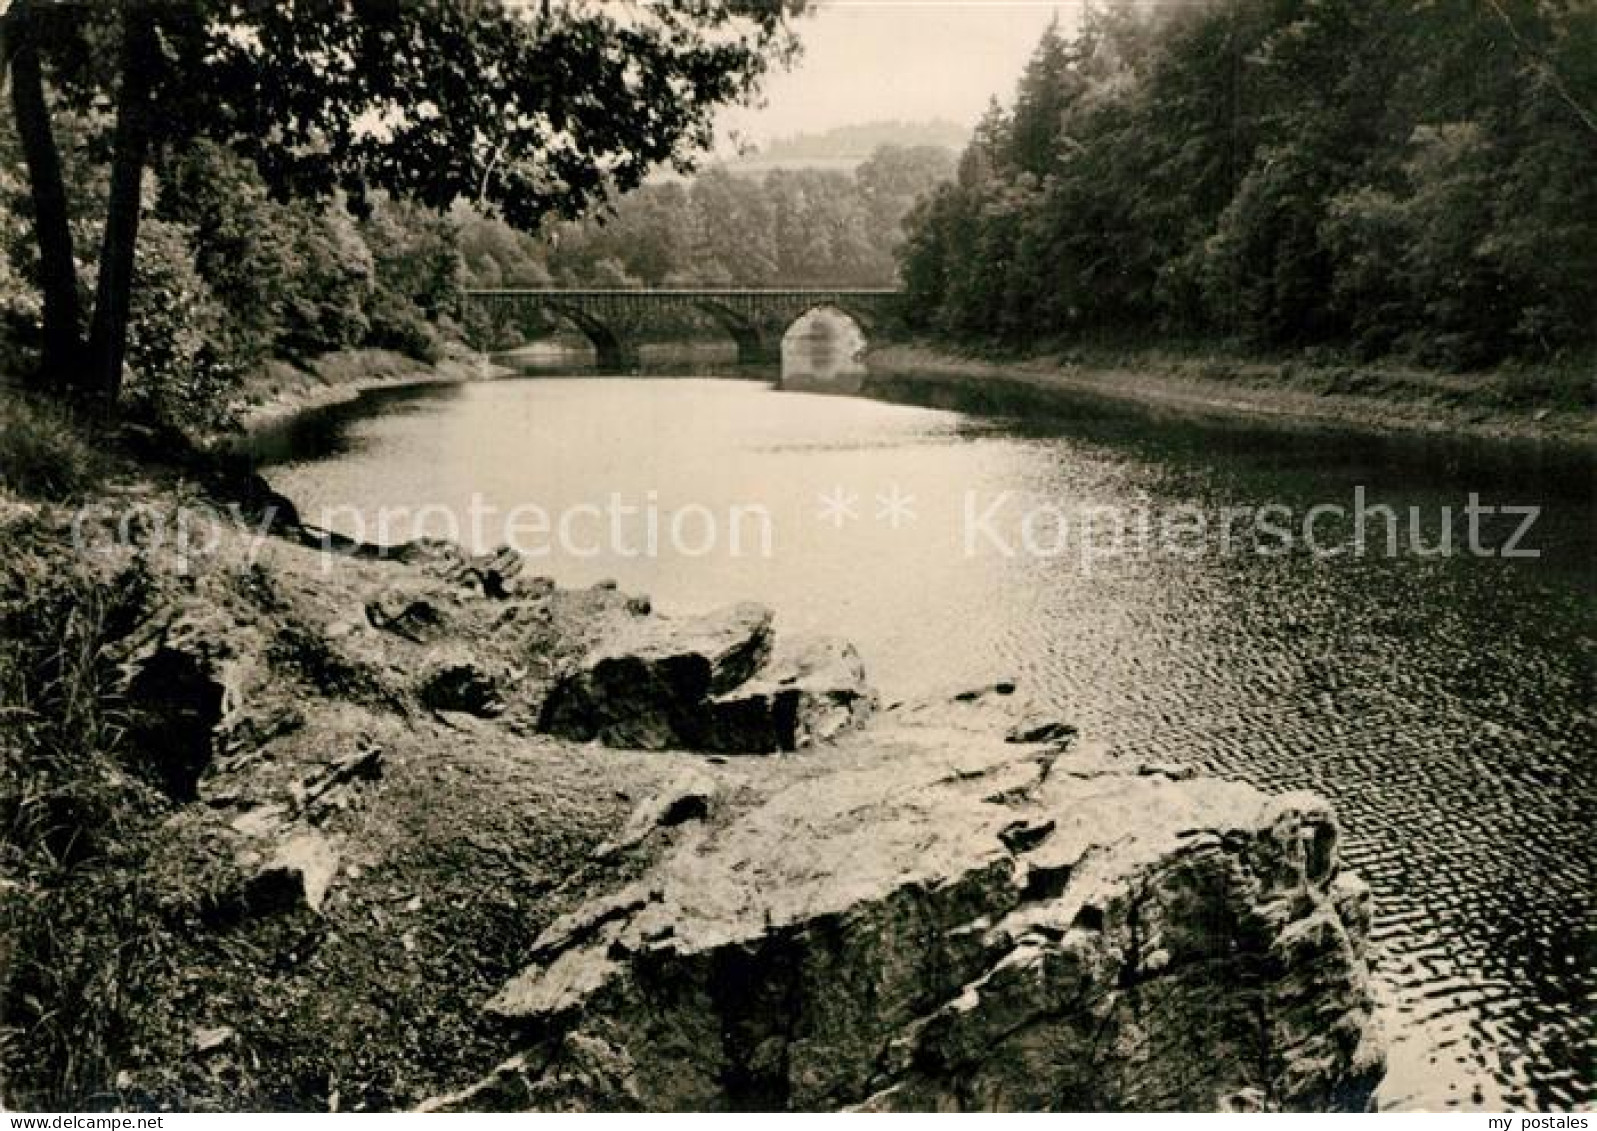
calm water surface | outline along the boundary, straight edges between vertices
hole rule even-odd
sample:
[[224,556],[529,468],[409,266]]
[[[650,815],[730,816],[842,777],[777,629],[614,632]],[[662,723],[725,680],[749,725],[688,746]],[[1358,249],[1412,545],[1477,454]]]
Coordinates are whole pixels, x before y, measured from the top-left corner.
[[[524,379],[393,391],[302,417],[254,442],[269,477],[313,519],[327,507],[330,524],[354,535],[384,507],[538,505],[554,516],[575,505],[653,505],[665,518],[694,503],[720,522],[718,548],[629,557],[639,526],[595,557],[556,553],[536,567],[573,586],[611,577],[668,609],[697,609],[748,597],[776,607],[780,629],[829,632],[853,638],[889,698],[1014,674],[1035,696],[1110,745],[1248,779],[1268,788],[1311,787],[1335,798],[1347,831],[1345,858],[1377,891],[1376,968],[1392,1035],[1391,1071],[1380,1098],[1390,1108],[1590,1106],[1594,1097],[1591,1044],[1594,583],[1594,493],[1591,461],[1523,449],[1474,448],[1215,424],[1090,407],[1023,422],[855,399],[782,393],[750,380]],[[1057,558],[1024,552],[1018,520],[1031,507],[1118,507],[1128,514],[1282,504],[1298,517],[1317,502],[1350,506],[1360,485],[1372,503],[1422,507],[1427,545],[1434,543],[1442,506],[1461,512],[1472,490],[1486,503],[1539,505],[1543,512],[1525,541],[1540,559],[1260,553],[1244,536],[1239,548],[1131,555],[1084,564],[1076,546]],[[747,536],[742,557],[727,552],[727,518],[737,505],[768,509],[772,553]],[[982,511],[1009,491],[990,526],[1018,549],[1009,557],[983,537],[967,547],[966,507]],[[858,517],[826,522],[820,500],[841,491]],[[1498,546],[1518,519],[1488,525],[1482,543]],[[1035,524],[1033,543],[1049,550],[1058,522]],[[594,521],[580,528],[583,549],[604,540]]]

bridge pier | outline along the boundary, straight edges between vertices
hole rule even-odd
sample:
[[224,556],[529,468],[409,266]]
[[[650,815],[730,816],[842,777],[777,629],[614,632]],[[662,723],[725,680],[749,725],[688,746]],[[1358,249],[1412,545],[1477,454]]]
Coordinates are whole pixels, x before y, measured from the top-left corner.
[[611,372],[626,373],[634,372],[641,368],[641,355],[639,349],[635,344],[615,336],[611,336],[605,341],[594,340],[595,352],[595,364],[598,369]]
[[760,365],[780,362],[780,331],[773,335],[767,329],[752,327],[730,328],[737,350],[737,360],[740,365]]

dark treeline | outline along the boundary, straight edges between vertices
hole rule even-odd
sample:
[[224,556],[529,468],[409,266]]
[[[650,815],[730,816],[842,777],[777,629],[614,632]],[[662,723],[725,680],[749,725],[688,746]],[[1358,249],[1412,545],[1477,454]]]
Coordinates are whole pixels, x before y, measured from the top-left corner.
[[[796,169],[752,177],[713,169],[692,180],[649,183],[576,221],[551,220],[529,233],[460,202],[446,215],[375,192],[353,211],[348,201],[279,200],[252,164],[227,148],[201,138],[168,158],[151,178],[137,247],[124,400],[133,413],[203,428],[222,422],[231,390],[250,367],[268,358],[297,359],[354,347],[386,348],[435,362],[452,336],[505,346],[560,327],[546,322],[513,326],[462,324],[461,290],[474,287],[892,285],[903,218],[915,200],[951,172],[952,153],[938,148],[883,147],[853,173]],[[0,173],[0,356],[5,368],[22,369],[38,335],[40,296],[22,178]],[[92,217],[103,211],[109,183],[103,167],[83,156],[91,126],[66,115],[59,124],[72,213]],[[0,129],[0,170],[16,169],[14,134]],[[95,221],[84,220],[79,246],[94,248]],[[662,327],[662,332],[713,331],[696,323]]]
[[692,5],[503,4],[461,0],[367,6],[246,4],[206,0],[80,4],[17,0],[0,7],[0,215],[1,371],[59,409],[104,419],[154,402],[158,416],[204,415],[225,402],[229,376],[254,359],[360,344],[390,344],[425,354],[462,273],[452,209],[464,201],[526,230],[586,214],[664,169],[685,175],[712,141],[717,110],[753,98],[768,71],[793,60],[804,0],[700,0]]
[[994,103],[961,159],[955,177],[912,214],[902,267],[918,329],[1021,347],[1077,335],[1165,335],[1239,340],[1268,348],[1326,345],[1450,366],[1475,366],[1510,358],[1546,358],[1591,346],[1597,328],[1597,6],[1583,0],[1216,0],[1212,3],[1123,1],[1089,9],[1073,40],[1050,28],[1038,46],[1008,110]]

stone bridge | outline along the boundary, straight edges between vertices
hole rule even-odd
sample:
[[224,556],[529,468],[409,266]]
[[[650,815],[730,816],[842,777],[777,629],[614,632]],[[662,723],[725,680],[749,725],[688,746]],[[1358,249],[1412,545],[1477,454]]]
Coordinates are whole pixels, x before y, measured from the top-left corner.
[[541,311],[561,316],[582,330],[595,347],[600,367],[630,369],[638,363],[638,342],[652,319],[669,312],[693,311],[707,314],[719,322],[736,342],[740,363],[779,361],[782,336],[793,323],[811,310],[824,307],[841,310],[868,333],[891,312],[901,292],[891,289],[794,289],[477,289],[464,292],[464,301],[495,315],[522,314]]

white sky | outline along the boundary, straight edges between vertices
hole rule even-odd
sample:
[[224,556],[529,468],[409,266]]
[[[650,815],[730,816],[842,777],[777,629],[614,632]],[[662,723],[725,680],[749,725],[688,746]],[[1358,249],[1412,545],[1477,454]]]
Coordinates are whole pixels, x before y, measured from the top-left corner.
[[1076,25],[1081,0],[826,0],[795,25],[806,50],[791,71],[767,78],[763,109],[732,108],[723,114],[718,132],[723,142],[734,129],[749,141],[764,142],[776,137],[878,120],[920,120],[946,118],[967,126],[974,123],[994,93],[1007,103],[1025,63],[1055,11],[1067,33]]

